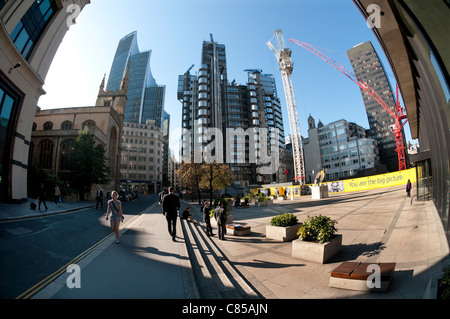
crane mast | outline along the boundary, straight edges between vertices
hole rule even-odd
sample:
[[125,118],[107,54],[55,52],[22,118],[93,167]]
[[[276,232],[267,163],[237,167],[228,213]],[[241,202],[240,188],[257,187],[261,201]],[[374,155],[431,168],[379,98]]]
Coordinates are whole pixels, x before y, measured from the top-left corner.
[[288,111],[291,134],[294,168],[294,180],[298,180],[300,185],[305,185],[305,169],[300,127],[297,106],[292,81],[293,63],[291,57],[292,51],[285,46],[284,38],[281,30],[275,30],[275,36],[277,40],[277,48],[274,47],[270,41],[266,43],[277,59],[279,65],[282,77]]

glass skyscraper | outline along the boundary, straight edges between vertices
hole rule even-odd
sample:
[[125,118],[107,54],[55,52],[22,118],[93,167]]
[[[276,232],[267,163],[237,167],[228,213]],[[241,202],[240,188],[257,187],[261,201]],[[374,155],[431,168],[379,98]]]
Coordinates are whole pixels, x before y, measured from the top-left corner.
[[127,103],[125,109],[124,118],[124,122],[145,124],[147,120],[154,120],[156,125],[162,128],[162,119],[164,106],[165,92],[165,86],[159,86],[153,77],[150,66],[151,51],[140,52],[137,42],[137,32],[135,31],[121,39],[117,48],[109,76],[107,90],[116,91],[120,89],[120,85],[128,67],[129,69],[129,85],[127,95]]
[[[281,180],[281,175],[287,176],[282,162],[277,172],[269,174],[259,170],[267,164],[253,160],[263,152],[262,140],[267,141],[267,149],[272,150],[272,146],[284,149],[285,145],[284,131],[281,107],[275,83],[275,78],[269,74],[261,74],[262,70],[254,69],[245,71],[248,75],[248,82],[244,84],[228,81],[226,51],[225,45],[215,42],[211,35],[211,41],[204,41],[202,45],[201,63],[197,75],[192,75],[190,71],[194,65],[183,75],[179,75],[177,96],[182,105],[182,127],[185,131],[186,136],[182,136],[182,144],[180,154],[184,161],[200,162],[209,149],[214,144],[214,155],[217,162],[229,164],[234,182],[241,182],[241,185],[277,181]],[[261,136],[258,129],[268,129],[267,136]],[[231,132],[233,140],[228,140],[227,131]],[[259,139],[250,139],[250,132]],[[219,130],[222,135],[216,136],[215,129]],[[274,132],[276,128],[278,133],[276,141]],[[241,129],[246,133],[237,133]]]

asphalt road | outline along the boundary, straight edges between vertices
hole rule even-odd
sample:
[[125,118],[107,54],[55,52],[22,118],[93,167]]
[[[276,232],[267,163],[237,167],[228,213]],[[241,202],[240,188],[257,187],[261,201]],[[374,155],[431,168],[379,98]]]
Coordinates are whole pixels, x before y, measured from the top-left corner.
[[[5,223],[0,224],[0,299],[11,299],[16,298],[29,289],[49,276],[100,241],[111,234],[109,223],[105,218],[106,204],[103,209],[92,208],[64,214]],[[157,195],[151,195],[132,201],[123,203],[125,221],[140,213],[157,201]]]

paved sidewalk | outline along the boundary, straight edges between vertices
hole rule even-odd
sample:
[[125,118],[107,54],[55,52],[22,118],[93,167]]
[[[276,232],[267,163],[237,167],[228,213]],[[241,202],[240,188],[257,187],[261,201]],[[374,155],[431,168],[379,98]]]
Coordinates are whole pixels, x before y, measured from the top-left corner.
[[120,244],[115,244],[115,235],[77,264],[80,268],[80,288],[68,288],[67,281],[71,273],[62,274],[57,280],[33,297],[33,299],[187,299],[197,299],[197,293],[184,240],[180,223],[177,223],[177,239],[174,243],[167,230],[167,223],[158,205],[153,205],[143,214],[136,217],[121,230]]
[[[45,205],[41,204],[41,211],[37,208],[33,211],[30,207],[30,203],[36,202],[36,199],[32,198],[28,198],[28,202],[19,204],[10,204],[0,203],[0,222],[14,221],[37,217],[49,216],[52,215],[65,213],[87,208],[95,208],[96,202],[94,201],[65,202],[60,203],[56,204],[52,201],[46,201],[48,209],[45,209]],[[104,200],[104,205],[106,202]]]
[[[227,241],[220,241],[215,237],[215,241],[229,260],[265,298],[295,299],[312,298],[320,299],[337,298],[425,299],[436,298],[437,286],[437,279],[441,277],[443,269],[450,265],[449,248],[439,216],[431,201],[425,202],[416,202],[414,198],[407,198],[403,187],[392,187],[352,193],[330,194],[329,199],[313,200],[309,195],[293,201],[276,201],[267,207],[234,208],[231,212],[235,223],[247,224],[253,229],[250,235],[241,237],[226,235]],[[265,237],[265,227],[270,224],[271,217],[286,212],[293,212],[298,218],[299,222],[303,222],[309,215],[325,215],[337,220],[338,233],[343,234],[343,246],[341,252],[329,262],[322,265],[291,257],[291,242],[277,242]],[[331,271],[344,261],[379,262],[397,262],[395,273],[388,292],[384,293],[366,293],[329,287],[329,279]],[[195,212],[198,206],[192,203]]]
[[[227,235],[227,241],[219,241],[216,236],[212,239],[223,252],[225,256],[265,299],[348,298],[408,299],[436,298],[437,278],[442,275],[442,270],[450,264],[449,248],[440,219],[431,202],[418,202],[405,197],[404,187],[393,187],[353,193],[331,194],[329,199],[313,200],[308,195],[293,201],[276,201],[268,207],[232,208],[234,222],[248,224],[253,228],[249,236],[238,237]],[[126,222],[122,232],[120,244],[114,244],[116,238],[112,236],[78,263],[81,269],[81,288],[69,289],[66,284],[69,273],[64,273],[33,298],[42,299],[196,299],[198,296],[180,222],[177,225],[178,242],[173,242],[167,231],[166,221],[158,205],[153,205],[141,214]],[[343,248],[340,254],[323,266],[291,257],[291,243],[276,242],[265,237],[265,227],[274,215],[292,211],[302,221],[309,215],[326,215],[338,221],[338,232],[343,234]],[[330,272],[342,262],[355,260],[365,262],[397,262],[396,270],[389,291],[385,293],[365,293],[333,288],[328,285]],[[13,206],[16,217],[39,213],[29,211],[28,204]],[[4,221],[12,216],[2,204],[0,218]],[[198,204],[183,202],[193,206],[192,212],[199,215]]]

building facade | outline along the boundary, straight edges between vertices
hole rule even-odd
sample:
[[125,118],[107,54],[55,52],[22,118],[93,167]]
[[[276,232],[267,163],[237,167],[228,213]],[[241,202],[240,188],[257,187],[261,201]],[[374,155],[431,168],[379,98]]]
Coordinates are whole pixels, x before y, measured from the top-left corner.
[[[81,107],[43,110],[38,110],[34,118],[32,134],[30,146],[30,158],[29,165],[34,167],[43,169],[59,178],[62,182],[66,182],[66,175],[74,172],[70,166],[70,157],[75,141],[81,132],[87,132],[93,136],[97,146],[102,147],[105,152],[105,156],[107,165],[110,169],[110,183],[107,185],[101,185],[102,189],[109,192],[113,190],[117,190],[119,185],[120,139],[122,128],[122,122],[118,114],[113,108],[108,106],[102,107]],[[90,197],[92,200],[95,196],[96,187],[92,187]],[[33,187],[38,187],[38,185],[30,185]]]
[[[250,184],[265,183],[286,179],[285,164],[277,156],[276,170],[272,173],[266,174],[261,169],[264,165],[253,159],[263,152],[271,153],[271,147],[284,148],[285,142],[281,108],[273,75],[263,74],[261,70],[247,70],[247,83],[241,84],[234,82],[228,82],[226,51],[225,45],[214,42],[211,36],[211,41],[203,41],[201,63],[197,76],[190,73],[193,66],[183,75],[179,75],[178,88],[178,98],[182,105],[182,124],[183,132],[180,154],[183,161],[203,162],[205,155],[204,151],[214,148],[214,158],[217,162],[229,164],[234,182],[239,188]],[[268,129],[262,134],[258,133],[261,128]],[[249,154],[253,152],[258,154]]]
[[31,131],[39,97],[45,94],[43,87],[46,76],[58,48],[70,26],[74,23],[75,16],[68,16],[69,6],[76,6],[80,13],[90,1],[86,0],[77,0],[69,2],[60,0],[53,0],[31,1],[25,0],[9,1],[1,0],[0,5],[0,139],[0,201],[20,203],[27,200],[27,186],[28,155],[31,142]]
[[309,183],[314,183],[315,175],[323,169],[325,170],[325,180],[332,181],[354,177],[358,176],[359,171],[369,169],[374,167],[379,163],[378,149],[376,140],[366,137],[365,129],[354,123],[350,123],[345,120],[339,120],[324,126],[319,120],[317,128],[314,119],[310,114],[308,121],[308,133],[309,137],[303,140],[305,159],[306,181]]
[[125,122],[123,128],[123,134],[121,146],[120,183],[122,189],[131,190],[136,190],[140,192],[157,193],[162,189],[163,150],[164,146],[163,135],[159,127],[151,120],[147,120],[146,124],[133,123]]
[[432,198],[441,219],[450,243],[450,200],[450,109],[449,105],[450,97],[450,44],[447,30],[450,29],[449,9],[447,1],[435,0],[426,1],[414,0],[401,1],[397,0],[352,0],[361,13],[364,20],[368,19],[370,14],[367,8],[371,5],[378,5],[383,13],[381,27],[372,29],[384,51],[395,75],[404,102],[413,139],[418,139],[420,144],[420,152],[410,157],[410,162],[417,166],[417,192],[428,196],[418,196],[418,198]]
[[[370,41],[355,46],[347,52],[354,71],[359,81],[367,83],[370,87],[376,91],[390,109],[394,114],[396,102],[393,93],[394,91],[389,82],[389,79],[378,55]],[[399,168],[398,161],[396,140],[393,128],[395,121],[388,111],[364,90],[360,88],[364,103],[369,123],[369,136],[377,141],[379,149],[380,163],[386,165],[388,171],[397,171]],[[402,129],[403,144],[406,146],[405,134]]]

